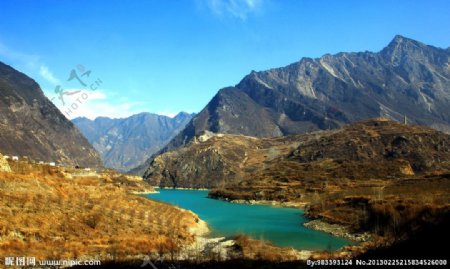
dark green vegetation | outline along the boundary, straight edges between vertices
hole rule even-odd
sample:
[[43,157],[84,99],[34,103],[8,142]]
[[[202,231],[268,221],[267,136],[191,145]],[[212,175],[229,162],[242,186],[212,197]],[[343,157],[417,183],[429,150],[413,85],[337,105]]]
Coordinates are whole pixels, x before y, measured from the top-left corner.
[[194,115],[181,112],[173,118],[149,113],[142,113],[125,118],[117,119],[112,119],[104,117],[100,117],[94,120],[90,120],[86,118],[77,118],[72,121],[80,130],[84,134],[88,140],[100,154],[105,166],[123,171],[127,171],[143,163],[153,154],[159,150],[171,140],[190,120]]
[[74,165],[94,167],[98,167],[102,165],[99,155],[78,130],[55,106],[51,101],[46,98],[36,82],[24,74],[0,62],[0,152],[6,155],[26,156],[35,161],[54,162],[69,165]]

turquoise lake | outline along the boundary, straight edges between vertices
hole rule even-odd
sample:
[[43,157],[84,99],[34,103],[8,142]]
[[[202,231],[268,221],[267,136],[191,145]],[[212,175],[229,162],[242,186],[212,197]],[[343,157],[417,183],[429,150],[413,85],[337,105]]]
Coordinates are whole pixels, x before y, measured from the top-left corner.
[[345,239],[336,237],[326,233],[306,228],[302,224],[308,220],[303,217],[303,211],[292,208],[285,208],[262,205],[251,205],[231,203],[223,201],[207,198],[208,191],[189,190],[159,189],[160,193],[147,195],[147,197],[169,203],[194,212],[203,220],[207,222],[212,231],[211,237],[226,236],[233,236],[239,234],[245,234],[255,239],[268,240],[278,246],[288,247],[293,247],[300,250],[337,250],[343,246],[352,244],[352,242]]

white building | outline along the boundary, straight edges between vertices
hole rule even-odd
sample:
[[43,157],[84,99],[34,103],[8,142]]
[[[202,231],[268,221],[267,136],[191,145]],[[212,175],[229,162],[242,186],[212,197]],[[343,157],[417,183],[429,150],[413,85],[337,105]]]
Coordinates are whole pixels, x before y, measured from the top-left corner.
[[51,162],[47,164],[50,166],[56,166],[55,162]]
[[5,160],[11,159],[10,158],[10,156],[6,155],[3,156]]
[[18,161],[19,159],[19,157],[17,156],[12,156],[12,160],[14,161]]

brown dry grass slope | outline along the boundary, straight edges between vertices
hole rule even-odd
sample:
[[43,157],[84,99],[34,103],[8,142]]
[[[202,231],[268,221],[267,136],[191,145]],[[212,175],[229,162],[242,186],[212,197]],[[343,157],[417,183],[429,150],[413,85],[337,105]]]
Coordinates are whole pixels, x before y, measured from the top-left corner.
[[[63,171],[66,169],[43,166],[38,166],[31,172],[33,165],[20,164],[22,172],[0,173],[0,256],[33,256],[38,259],[49,258],[98,258],[104,260],[122,261],[154,253],[176,253],[183,245],[191,243],[194,237],[190,229],[196,226],[198,219],[196,215],[169,205],[135,195],[130,192],[149,190],[148,185],[133,178],[113,173],[106,173],[99,176],[72,176],[74,171]],[[20,166],[10,163],[13,169]]]

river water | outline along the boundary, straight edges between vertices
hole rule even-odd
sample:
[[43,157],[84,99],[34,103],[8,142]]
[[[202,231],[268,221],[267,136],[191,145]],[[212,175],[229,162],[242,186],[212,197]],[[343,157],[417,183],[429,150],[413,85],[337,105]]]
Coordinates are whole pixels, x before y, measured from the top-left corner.
[[244,234],[256,239],[268,240],[278,246],[286,246],[293,247],[300,250],[327,250],[331,251],[339,249],[343,246],[352,244],[351,241],[318,231],[307,228],[301,225],[308,220],[303,216],[303,211],[295,208],[286,208],[262,205],[252,205],[232,203],[224,201],[207,198],[208,191],[198,190],[189,190],[159,189],[159,193],[146,195],[150,198],[166,202],[194,212],[203,220],[207,222],[212,231],[211,236],[233,236],[239,234]]

